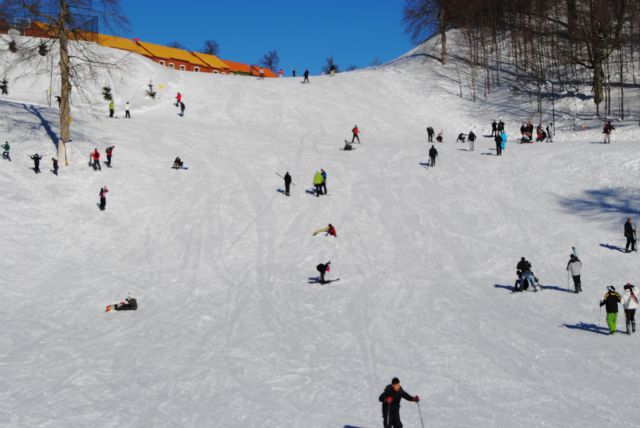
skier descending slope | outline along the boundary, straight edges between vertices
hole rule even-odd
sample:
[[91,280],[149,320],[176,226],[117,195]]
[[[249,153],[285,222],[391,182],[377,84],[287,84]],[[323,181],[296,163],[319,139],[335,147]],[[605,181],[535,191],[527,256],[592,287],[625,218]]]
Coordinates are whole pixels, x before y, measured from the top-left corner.
[[622,300],[623,306],[625,312],[626,326],[626,333],[630,334],[632,330],[634,334],[636,330],[635,319],[635,313],[638,306],[638,292],[635,286],[629,283],[624,286],[624,291],[622,296]]
[[402,398],[409,401],[415,402],[419,402],[420,400],[419,396],[411,396],[402,389],[398,378],[393,378],[391,384],[386,386],[384,392],[379,396],[379,400],[382,404],[383,422],[383,428],[402,428],[403,425],[400,419],[399,411],[400,407],[400,402]]
[[615,286],[608,286],[607,291],[600,303],[600,307],[605,306],[607,314],[607,322],[609,329],[609,334],[614,335],[616,331],[618,310],[618,305],[621,301],[621,297],[615,290]]
[[284,177],[285,190],[285,194],[286,196],[290,196],[290,187],[292,180],[292,179],[288,171],[287,171]]

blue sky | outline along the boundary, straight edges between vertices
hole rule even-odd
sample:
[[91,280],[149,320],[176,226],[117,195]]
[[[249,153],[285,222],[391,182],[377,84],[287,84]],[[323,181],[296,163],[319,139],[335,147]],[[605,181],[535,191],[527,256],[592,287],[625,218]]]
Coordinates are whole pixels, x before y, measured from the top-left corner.
[[280,66],[288,76],[294,66],[299,73],[307,66],[312,74],[319,74],[326,58],[332,55],[342,70],[351,64],[361,67],[368,66],[375,57],[387,61],[397,57],[412,48],[409,37],[404,33],[401,20],[404,0],[333,0],[311,1],[298,0],[244,1],[197,0],[167,1],[125,0],[121,2],[124,13],[131,21],[131,30],[120,35],[154,43],[165,44],[171,41],[178,41],[191,50],[201,50],[205,39],[215,39],[221,47],[220,57],[244,63],[256,63],[268,50],[277,50],[280,57]]

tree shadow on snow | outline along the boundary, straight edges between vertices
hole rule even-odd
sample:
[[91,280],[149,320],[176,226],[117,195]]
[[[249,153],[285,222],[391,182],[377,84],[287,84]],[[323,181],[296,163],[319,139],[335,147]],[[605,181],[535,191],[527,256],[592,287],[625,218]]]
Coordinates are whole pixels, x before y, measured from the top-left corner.
[[572,329],[582,330],[605,335],[609,335],[609,329],[606,327],[599,326],[595,324],[579,322],[575,324],[562,324],[562,326],[567,328]]
[[601,243],[600,242],[599,246],[611,250],[618,251],[624,253],[625,253],[625,250],[621,247],[616,246],[611,244]]
[[[626,217],[640,215],[640,210],[636,207],[640,206],[640,193],[637,189],[619,188],[603,188],[599,189],[586,190],[581,194],[576,196],[559,198],[558,204],[566,211],[581,216],[592,218],[596,220],[605,220],[610,219],[614,216]],[[623,225],[622,218],[619,227],[622,230]]]
[[44,128],[48,136],[51,140],[56,148],[57,150],[58,140],[58,136],[53,130],[49,121],[42,115],[41,110],[32,105],[28,106],[25,104],[23,106],[25,110],[33,115],[39,119],[43,128]]

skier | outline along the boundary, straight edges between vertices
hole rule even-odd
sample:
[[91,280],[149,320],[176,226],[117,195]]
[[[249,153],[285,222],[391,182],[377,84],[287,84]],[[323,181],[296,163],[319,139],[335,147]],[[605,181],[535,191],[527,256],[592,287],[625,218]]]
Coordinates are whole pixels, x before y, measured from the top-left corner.
[[304,78],[302,83],[310,83],[309,78],[309,70],[307,69],[305,69],[303,76]]
[[626,333],[629,334],[632,332],[635,333],[635,313],[638,306],[638,294],[637,290],[635,286],[629,283],[624,286],[624,291],[622,296],[622,300],[623,306],[625,312],[626,328]]
[[428,153],[429,155],[430,161],[430,165],[431,167],[435,167],[436,163],[436,159],[438,156],[438,151],[436,150],[434,145],[433,144]]
[[610,144],[611,140],[611,134],[614,129],[615,131],[615,127],[613,126],[611,121],[610,120],[603,126],[604,142],[606,144]]
[[176,169],[180,169],[183,168],[183,161],[178,157],[176,157],[173,164],[172,168]]
[[11,161],[10,154],[10,146],[8,142],[8,141],[1,146],[3,150],[2,157],[5,159],[9,159],[7,160]]
[[322,190],[323,178],[322,174],[318,171],[317,170],[314,176],[313,182],[315,189],[316,196],[319,197],[320,194],[322,194]]
[[107,167],[111,167],[111,160],[114,147],[115,146],[109,146],[111,147],[107,147],[105,151],[106,155],[106,159],[107,159],[106,163]]
[[[625,248],[625,252],[628,253],[632,251],[637,251],[636,246],[636,230],[635,226],[632,222],[630,216],[626,222],[624,226],[624,235],[627,239]],[[631,250],[628,248],[631,247]]]
[[91,155],[91,158],[93,162],[93,167],[94,171],[97,170],[101,170],[100,159],[100,154],[97,148],[95,148]]
[[56,158],[51,158],[52,162],[52,166],[53,170],[52,171],[57,177],[58,173],[58,162]]
[[180,92],[177,92],[177,94],[175,98],[176,100],[175,106],[178,107],[179,107],[182,100],[182,96]]
[[409,401],[415,402],[419,402],[420,400],[419,396],[411,396],[402,389],[399,379],[394,377],[392,380],[391,384],[386,386],[384,392],[379,396],[379,400],[382,404],[383,424],[383,428],[402,428],[403,425],[400,419],[399,411],[400,407],[400,402],[402,398]]
[[111,100],[108,105],[109,111],[109,117],[112,118],[114,117],[115,109],[115,102],[112,100]]
[[180,116],[182,117],[184,116],[184,112],[186,107],[184,103],[182,102],[180,102]]
[[324,169],[321,169],[322,183],[322,191],[326,196],[327,192],[328,194],[326,185],[327,179],[327,174]]
[[605,306],[607,314],[607,322],[609,329],[609,334],[612,335],[616,332],[618,309],[618,305],[621,301],[621,297],[615,290],[615,286],[607,286],[607,292],[603,298],[600,302],[600,307]]
[[496,144],[496,154],[497,156],[501,156],[502,152],[501,147],[502,149],[502,139],[500,134],[498,133],[495,134],[494,140]]
[[531,263],[524,258],[526,257],[521,257],[521,259],[516,266],[518,279],[516,281],[515,286],[513,291],[516,292],[527,290],[529,285],[534,288],[534,292],[536,292],[541,288],[539,285],[538,280],[533,273]]
[[100,189],[99,196],[100,200],[99,205],[100,210],[104,211],[106,207],[106,193],[108,193],[108,190],[106,185]]
[[580,276],[581,274],[582,264],[578,257],[574,254],[570,254],[570,259],[567,265],[567,271],[569,271],[573,279],[574,286],[576,294],[582,292],[581,285],[581,280]]
[[497,130],[497,123],[495,119],[494,119],[491,126],[492,126],[492,131],[491,135],[493,138],[496,134]]
[[36,153],[33,155],[29,157],[34,161],[34,172],[36,173],[40,173],[39,164],[39,163],[42,158],[38,153]]
[[475,133],[471,130],[468,135],[468,139],[470,144],[470,151],[475,151],[475,143],[476,137]]
[[130,113],[130,104],[128,100],[125,105],[125,118],[131,118]]
[[285,190],[285,194],[286,196],[290,196],[290,187],[292,180],[292,179],[288,171],[287,171],[284,177]]
[[360,131],[359,130],[357,125],[356,124],[352,130],[352,139],[351,143],[352,145],[357,138],[358,143],[360,143],[359,134]]
[[138,304],[135,298],[129,296],[125,300],[118,303],[117,304],[107,305],[105,312],[109,312],[112,310],[118,311],[137,310]]
[[426,128],[428,135],[428,142],[433,142],[434,131],[433,127],[430,126]]
[[317,270],[320,274],[320,278],[319,282],[322,284],[326,284],[325,277],[325,273],[330,272],[330,261],[326,262],[328,263],[322,264],[318,264],[316,268]]
[[443,142],[443,131],[440,131],[436,137],[436,141],[440,143]]

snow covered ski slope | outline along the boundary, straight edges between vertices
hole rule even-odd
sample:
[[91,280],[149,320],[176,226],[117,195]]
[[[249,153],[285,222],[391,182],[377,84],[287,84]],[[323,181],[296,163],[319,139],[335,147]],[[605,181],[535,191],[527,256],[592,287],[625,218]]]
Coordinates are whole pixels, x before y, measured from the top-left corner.
[[[57,106],[48,106],[49,64],[14,64],[6,51],[0,51],[0,65],[9,71],[10,96],[0,98],[0,142],[10,141],[12,161],[0,161],[0,299],[0,427],[332,427],[381,425],[379,394],[395,375],[410,394],[419,394],[426,427],[636,427],[637,336],[609,335],[598,303],[608,286],[640,281],[638,253],[624,254],[623,224],[627,216],[638,217],[638,127],[634,122],[618,124],[612,145],[603,145],[597,122],[584,122],[591,128],[576,133],[558,101],[559,118],[555,143],[517,145],[511,137],[502,157],[495,156],[493,139],[484,137],[493,118],[503,117],[512,138],[535,107],[503,90],[476,104],[458,97],[458,84],[447,77],[453,70],[423,57],[409,58],[380,68],[311,79],[307,86],[289,78],[268,80],[171,72],[147,60],[96,47],[120,66],[86,90],[86,101],[74,91],[72,164],[55,176],[48,171],[57,131]],[[522,255],[529,259],[543,287],[542,292],[511,294],[516,264]],[[582,295],[570,294],[565,267],[574,245],[584,265]],[[436,168],[427,167],[427,125],[446,131]],[[97,172],[87,166],[90,151],[115,145],[112,167]],[[104,307],[129,295],[137,297],[138,311],[104,313]],[[315,171],[327,171],[328,197],[308,194]],[[421,426],[416,404],[404,402],[400,411],[405,427]],[[312,284],[317,264],[332,260],[327,279],[342,279],[326,285]],[[116,97],[116,119],[110,119],[100,89],[108,83]],[[479,136],[474,153],[454,138],[473,127]],[[352,153],[339,150],[357,123],[362,141]],[[42,153],[41,175],[33,174],[28,154]],[[184,95],[185,116],[180,118],[172,100],[178,90]],[[281,177],[288,170],[293,178],[290,198],[284,197]],[[311,233],[331,223],[336,227],[338,238]],[[106,211],[97,209],[98,191],[108,185]],[[156,101],[144,97],[150,79],[158,91]],[[132,120],[122,118],[124,102],[131,101]],[[169,168],[179,155],[189,170]]]

